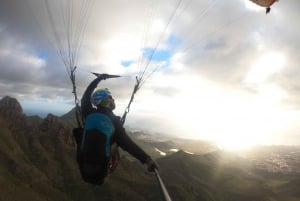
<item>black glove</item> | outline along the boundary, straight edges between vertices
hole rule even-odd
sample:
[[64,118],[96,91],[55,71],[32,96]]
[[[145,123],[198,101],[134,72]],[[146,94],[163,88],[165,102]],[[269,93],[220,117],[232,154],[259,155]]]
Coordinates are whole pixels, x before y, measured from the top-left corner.
[[148,171],[150,172],[154,172],[155,169],[158,169],[156,163],[152,160],[153,159],[149,157],[149,159],[148,157],[145,163],[147,166]]

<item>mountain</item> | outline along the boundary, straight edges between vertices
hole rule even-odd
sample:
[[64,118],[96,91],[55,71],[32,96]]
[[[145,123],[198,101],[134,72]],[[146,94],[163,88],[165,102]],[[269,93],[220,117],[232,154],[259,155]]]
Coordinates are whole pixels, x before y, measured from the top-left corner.
[[[77,201],[81,200],[98,201],[118,201],[123,200],[138,201],[163,200],[159,186],[154,175],[148,172],[139,162],[123,151],[120,165],[110,177],[108,182],[100,187],[95,187],[81,181],[75,158],[75,146],[71,132],[74,125],[74,110],[60,117],[50,114],[44,119],[37,116],[26,116],[23,112],[22,107],[16,99],[9,97],[4,97],[0,101],[0,201],[24,200],[39,201]],[[209,142],[180,139],[154,133],[150,133],[129,129],[128,133],[132,139],[156,159],[161,175],[173,201],[300,201],[300,192],[299,188],[300,180],[299,166],[300,160],[300,147],[276,146],[262,146],[247,152],[231,153],[217,149],[213,143]],[[180,151],[174,152],[175,149]]]
[[17,100],[9,97],[4,97],[0,102],[0,168],[1,172],[0,181],[1,191],[0,196],[1,200],[48,200],[60,198],[56,200],[70,200],[66,194],[60,190],[65,183],[76,182],[75,178],[77,174],[76,164],[73,161],[74,156],[74,151],[72,139],[70,135],[70,129],[66,128],[57,116],[49,114],[44,120],[36,116],[30,117],[26,117],[23,113],[20,105]]
[[67,113],[61,116],[60,119],[62,121],[67,125],[71,127],[75,127],[77,126],[76,113],[76,109],[75,107]]

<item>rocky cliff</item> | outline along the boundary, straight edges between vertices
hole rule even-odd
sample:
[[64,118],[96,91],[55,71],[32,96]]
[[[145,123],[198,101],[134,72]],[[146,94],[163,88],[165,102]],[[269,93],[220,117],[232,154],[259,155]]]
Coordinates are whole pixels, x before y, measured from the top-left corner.
[[0,100],[0,121],[2,118],[2,122],[5,122],[6,126],[7,126],[14,131],[20,130],[25,135],[29,135],[33,133],[37,135],[47,135],[59,138],[63,142],[67,145],[74,146],[73,138],[71,134],[71,129],[66,126],[60,118],[52,114],[48,114],[46,118],[43,119],[37,116],[28,117],[24,114],[21,106],[17,99],[7,96]]
[[24,126],[25,121],[26,123],[25,116],[23,113],[23,110],[19,102],[14,98],[12,98],[7,96],[1,99],[0,102],[0,117],[8,123],[10,127],[20,126]]

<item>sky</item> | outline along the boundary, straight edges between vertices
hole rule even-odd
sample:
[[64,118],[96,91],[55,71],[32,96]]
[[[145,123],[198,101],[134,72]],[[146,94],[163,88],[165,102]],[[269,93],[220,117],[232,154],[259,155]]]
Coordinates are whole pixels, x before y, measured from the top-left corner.
[[265,14],[265,8],[257,5],[248,0],[232,0],[228,1],[216,0],[116,0],[53,1],[31,0],[0,0],[0,97],[10,96],[18,99],[27,115],[37,114],[43,117],[49,113],[60,116],[74,108],[74,98],[69,77],[70,67],[63,62],[72,61],[71,66],[76,66],[76,86],[79,99],[87,86],[95,77],[91,72],[116,74],[122,77],[101,82],[98,86],[110,88],[116,102],[115,114],[122,116],[127,106],[137,77],[144,75],[142,85],[135,96],[126,120],[126,126],[133,128],[180,137],[215,141],[224,147],[241,148],[256,144],[268,144],[300,145],[300,84],[299,80],[300,30],[300,0],[281,0],[272,4],[270,14]]

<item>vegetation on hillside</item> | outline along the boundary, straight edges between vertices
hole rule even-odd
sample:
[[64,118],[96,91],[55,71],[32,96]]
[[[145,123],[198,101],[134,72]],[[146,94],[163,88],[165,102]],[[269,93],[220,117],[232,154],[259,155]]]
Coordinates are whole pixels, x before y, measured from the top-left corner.
[[[148,173],[146,169],[142,164],[123,152],[120,165],[110,177],[108,182],[99,187],[88,185],[81,180],[75,158],[75,146],[72,136],[71,129],[66,122],[66,115],[63,119],[49,114],[45,119],[37,117],[27,117],[19,110],[11,109],[7,112],[0,101],[0,200],[6,201],[19,200],[44,201],[78,201],[82,200],[97,201],[118,201],[122,200],[139,201],[145,201],[162,200],[159,187],[155,177],[152,173]],[[156,154],[155,157],[159,167],[160,173],[168,189],[173,201],[287,201],[300,201],[300,177],[298,173],[288,172],[270,172],[256,167],[253,158],[264,160],[269,152],[262,150],[261,155],[249,154],[243,158],[234,154],[225,152],[220,150],[216,151],[211,150],[212,145],[206,144],[207,150],[201,149],[198,154],[190,154],[184,151],[173,153],[166,151],[171,148],[175,148],[181,144],[171,139],[164,141],[158,141],[141,138],[139,133],[130,132],[130,134],[134,140],[152,155]],[[159,155],[154,147],[167,152],[165,156]],[[299,152],[299,148],[295,147],[293,148]],[[202,147],[204,142],[199,142]],[[279,150],[288,150],[284,148]]]

